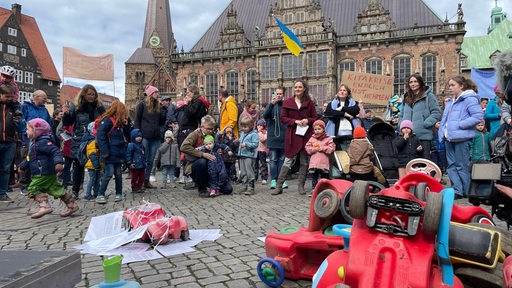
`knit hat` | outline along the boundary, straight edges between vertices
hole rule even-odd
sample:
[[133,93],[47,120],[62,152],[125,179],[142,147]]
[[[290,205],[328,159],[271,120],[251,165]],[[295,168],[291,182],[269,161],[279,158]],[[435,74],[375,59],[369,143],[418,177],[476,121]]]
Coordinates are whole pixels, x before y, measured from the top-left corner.
[[87,127],[88,132],[92,135],[95,133],[93,133],[94,131],[95,122],[93,121],[94,122],[90,122]]
[[173,138],[173,132],[169,130],[167,130],[166,132],[165,130],[164,138]]
[[36,118],[31,120],[30,119],[29,123],[34,129],[34,138],[37,138],[44,135],[50,135],[51,133],[51,128],[49,124],[43,119],[39,118]]
[[265,127],[265,124],[266,126],[265,120],[261,119],[259,119],[256,124],[257,126],[261,126]]
[[404,128],[408,128],[412,130],[413,130],[413,123],[409,120],[403,120],[400,125],[400,130],[402,130]]
[[313,127],[319,125],[317,126],[321,126],[325,131],[325,122],[321,120],[317,120],[313,123]]
[[353,137],[357,139],[361,138],[365,138],[366,136],[366,132],[364,128],[360,126],[356,126],[353,133]]
[[208,142],[214,143],[214,137],[210,135],[209,135],[205,136],[205,137],[203,141],[203,143]]
[[147,96],[149,96],[153,94],[154,92],[158,92],[158,89],[155,87],[151,85],[147,85],[145,89],[145,92]]
[[501,92],[498,85],[496,85],[493,90],[495,94]]

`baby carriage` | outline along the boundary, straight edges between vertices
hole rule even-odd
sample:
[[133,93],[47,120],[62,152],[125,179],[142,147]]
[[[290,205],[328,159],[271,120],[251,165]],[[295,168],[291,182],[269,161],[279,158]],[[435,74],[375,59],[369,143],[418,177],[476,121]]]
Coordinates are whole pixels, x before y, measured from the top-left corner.
[[394,183],[398,178],[398,172],[397,151],[393,141],[396,136],[394,128],[389,124],[384,122],[380,122],[372,125],[368,131],[367,137],[374,147],[377,159],[380,163],[380,167],[383,174],[390,184]]

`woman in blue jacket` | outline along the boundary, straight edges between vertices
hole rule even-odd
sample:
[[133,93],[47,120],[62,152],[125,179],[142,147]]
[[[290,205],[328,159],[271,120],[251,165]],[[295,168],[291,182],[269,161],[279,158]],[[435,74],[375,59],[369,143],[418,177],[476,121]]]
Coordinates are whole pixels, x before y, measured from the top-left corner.
[[447,172],[452,186],[458,198],[467,196],[470,187],[471,177],[469,169],[470,165],[470,159],[469,155],[473,138],[475,137],[476,126],[483,118],[483,112],[480,103],[480,98],[477,92],[477,86],[472,80],[460,75],[449,79],[448,86],[452,98],[447,101],[440,126],[439,137],[445,141],[447,164]]
[[105,113],[99,117],[99,121],[98,128],[96,133],[97,145],[100,151],[101,161],[105,163],[104,173],[96,201],[98,204],[106,204],[105,192],[112,176],[115,175],[115,202],[122,201],[122,165],[125,161],[126,149],[125,129],[129,129],[127,125],[127,121],[128,111],[124,104],[119,101],[114,101]]
[[436,97],[433,92],[431,87],[427,87],[421,75],[416,73],[409,77],[407,84],[407,90],[404,96],[402,110],[399,119],[399,126],[403,120],[410,120],[413,124],[414,132],[420,141],[423,151],[421,157],[426,159],[430,159],[431,142],[433,138],[433,130],[435,123],[441,120],[441,111]]

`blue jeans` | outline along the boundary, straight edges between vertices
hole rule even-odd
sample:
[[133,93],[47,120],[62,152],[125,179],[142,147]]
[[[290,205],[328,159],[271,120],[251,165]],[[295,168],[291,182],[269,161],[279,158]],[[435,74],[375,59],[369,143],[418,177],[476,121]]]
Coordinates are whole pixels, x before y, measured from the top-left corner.
[[144,138],[142,141],[143,146],[144,146],[146,158],[146,169],[145,171],[146,175],[146,179],[144,180],[148,180],[153,167],[153,161],[155,157],[158,148],[160,144],[160,140],[158,139],[153,139],[149,140]]
[[175,173],[175,166],[173,165],[166,165],[161,167],[163,176],[162,175],[163,181],[162,179],[164,186],[167,182],[167,179],[168,177],[172,185],[173,183],[174,185],[175,176],[174,171]]
[[107,163],[109,164],[105,164],[104,174],[102,178],[99,190],[97,196],[105,196],[105,193],[110,180],[113,175],[115,176],[115,194],[118,195],[122,195],[122,164],[120,163]]
[[467,196],[470,189],[471,180],[470,167],[470,158],[469,156],[472,143],[472,139],[461,142],[450,142],[446,141],[445,144],[447,162],[447,166],[446,170],[449,177],[451,183],[451,187],[454,189],[456,194],[463,196]]
[[[88,170],[89,180],[85,196],[97,195],[98,193],[99,188],[100,184],[100,171],[98,170]],[[95,193],[91,194],[91,192],[92,191]]]
[[16,152],[16,142],[0,142],[0,196],[5,196],[8,189],[10,173],[11,163],[12,165]]
[[270,154],[269,157],[269,161],[271,180],[277,180],[278,177],[285,158],[284,153],[284,149],[276,149],[272,148],[274,149],[269,149]]

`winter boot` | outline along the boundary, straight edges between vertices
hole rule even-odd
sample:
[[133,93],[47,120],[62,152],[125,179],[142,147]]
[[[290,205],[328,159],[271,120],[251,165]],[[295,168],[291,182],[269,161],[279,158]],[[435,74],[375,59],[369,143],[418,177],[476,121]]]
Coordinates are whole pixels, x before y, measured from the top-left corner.
[[76,203],[74,197],[69,193],[67,193],[60,197],[60,199],[66,204],[67,210],[65,211],[60,212],[60,216],[63,217],[67,217],[79,210],[78,204]]
[[145,179],[147,180],[144,180],[144,188],[150,189],[154,189],[158,187],[153,186],[150,182],[149,179]]
[[43,193],[36,195],[34,200],[38,203],[39,211],[30,215],[32,219],[36,219],[41,217],[47,214],[49,214],[53,212],[53,210],[48,200],[47,194]]
[[283,184],[285,181],[289,172],[290,168],[285,166],[282,166],[277,182],[275,190],[271,192],[271,195],[277,195],[282,193],[283,191]]
[[306,194],[304,187],[305,185],[307,174],[308,166],[306,165],[300,165],[300,167],[298,173],[298,193],[302,195]]
[[244,195],[254,195],[255,193],[255,180],[251,180],[253,181],[249,181],[248,187],[246,191],[245,190]]

